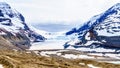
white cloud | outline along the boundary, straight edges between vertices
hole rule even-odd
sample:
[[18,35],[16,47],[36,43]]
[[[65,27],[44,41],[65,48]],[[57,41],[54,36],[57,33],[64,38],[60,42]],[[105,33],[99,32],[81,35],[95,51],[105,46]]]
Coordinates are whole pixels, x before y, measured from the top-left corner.
[[75,21],[86,21],[93,16],[97,14],[99,14],[106,10],[116,3],[118,3],[120,0],[2,0],[5,1],[11,5],[14,7],[12,8],[14,8],[20,12],[26,17],[26,21],[29,22],[44,22],[42,23],[49,22],[53,22],[55,23],[60,22],[64,21],[62,22],[66,22],[70,24],[71,24],[71,22],[73,23]]

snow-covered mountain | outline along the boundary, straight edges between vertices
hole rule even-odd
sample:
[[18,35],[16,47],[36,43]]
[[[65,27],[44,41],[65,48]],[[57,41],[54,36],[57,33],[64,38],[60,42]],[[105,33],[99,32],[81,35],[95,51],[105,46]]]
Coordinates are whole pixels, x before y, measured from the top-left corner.
[[32,41],[33,42],[40,41],[44,41],[45,39],[43,36],[35,32],[25,23],[25,19],[23,15],[16,10],[11,8],[10,5],[4,2],[0,2],[0,36],[1,36],[7,40],[11,43],[17,46],[22,45],[24,45],[28,47],[30,46],[30,42]]
[[[120,47],[120,3],[117,3],[106,11],[100,14],[93,17],[79,28],[80,29],[74,28],[70,31],[65,34],[67,35],[76,34],[77,38],[73,40],[72,41],[73,42],[72,45],[82,45],[80,44],[86,45],[90,45],[95,43],[104,45],[112,47]],[[68,42],[66,43],[71,45],[71,41],[70,41]],[[76,39],[80,41],[75,41]]]

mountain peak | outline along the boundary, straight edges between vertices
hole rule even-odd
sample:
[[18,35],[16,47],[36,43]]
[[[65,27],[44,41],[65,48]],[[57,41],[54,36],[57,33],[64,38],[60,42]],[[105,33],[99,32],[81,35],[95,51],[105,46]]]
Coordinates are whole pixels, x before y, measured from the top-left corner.
[[120,3],[118,3],[113,6],[120,7]]
[[0,2],[0,8],[11,8],[10,5],[5,2]]
[[114,5],[109,9],[116,10],[120,10],[120,3],[118,3]]

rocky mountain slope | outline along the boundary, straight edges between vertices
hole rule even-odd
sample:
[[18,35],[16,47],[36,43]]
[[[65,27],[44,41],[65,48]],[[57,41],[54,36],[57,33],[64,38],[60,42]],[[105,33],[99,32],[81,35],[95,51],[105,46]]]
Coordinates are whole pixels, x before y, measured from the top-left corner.
[[[120,3],[117,3],[106,11],[100,14],[93,17],[79,28],[80,29],[74,28],[70,31],[65,34],[68,35],[75,34],[77,37],[77,41],[73,40],[75,41],[71,44],[74,45],[82,45],[80,44],[86,45],[97,44],[95,43],[100,44],[112,47],[120,47]],[[70,42],[68,44],[72,42],[70,40]]]
[[[46,39],[41,35],[40,35],[33,31],[32,30],[25,22],[25,19],[23,15],[14,9],[11,8],[10,5],[4,2],[0,2],[0,39],[1,37],[0,42],[1,43],[0,47],[3,47],[2,43],[3,44],[8,48],[12,48],[23,49],[29,48],[31,46],[30,42],[34,42],[43,41]],[[8,45],[10,46],[7,46]]]

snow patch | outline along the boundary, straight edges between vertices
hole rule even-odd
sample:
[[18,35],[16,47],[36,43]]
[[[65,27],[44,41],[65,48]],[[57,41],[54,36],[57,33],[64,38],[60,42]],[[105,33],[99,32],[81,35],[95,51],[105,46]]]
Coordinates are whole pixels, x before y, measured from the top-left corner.
[[88,67],[93,68],[103,68],[101,67],[97,67],[92,64],[88,64],[87,63]]
[[95,57],[84,55],[80,55],[68,54],[64,54],[66,55],[62,55],[62,57],[70,59],[76,59],[80,58],[85,59],[90,59]]
[[4,68],[2,64],[0,64],[0,68]]

